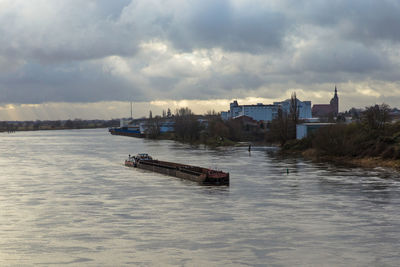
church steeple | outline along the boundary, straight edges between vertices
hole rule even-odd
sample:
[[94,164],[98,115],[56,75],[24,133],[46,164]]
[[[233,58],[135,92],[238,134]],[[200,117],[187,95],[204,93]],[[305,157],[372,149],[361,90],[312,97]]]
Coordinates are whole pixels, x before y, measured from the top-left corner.
[[332,98],[330,102],[331,108],[333,112],[334,116],[338,116],[337,115],[339,111],[339,107],[338,109],[339,103],[339,101],[337,93],[337,88],[335,84],[335,86],[334,97]]

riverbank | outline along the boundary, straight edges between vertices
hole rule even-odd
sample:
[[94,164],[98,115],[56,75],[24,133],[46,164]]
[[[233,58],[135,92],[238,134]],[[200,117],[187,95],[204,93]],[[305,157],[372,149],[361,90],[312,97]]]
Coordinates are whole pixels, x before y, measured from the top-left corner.
[[336,124],[327,126],[319,129],[300,140],[292,140],[286,143],[282,148],[282,153],[297,153],[307,158],[319,161],[326,161],[370,168],[379,167],[385,167],[400,170],[400,122],[386,123],[379,124],[379,127],[374,124],[364,121],[350,124]]
[[20,131],[27,131],[50,130],[57,130],[80,129],[86,129],[105,128],[114,127],[119,125],[119,120],[84,120],[76,119],[74,120],[69,120],[47,121],[0,121],[0,132],[12,133]]
[[314,162],[328,162],[340,165],[347,166],[356,167],[371,168],[375,168],[379,167],[388,168],[398,171],[400,171],[400,159],[385,159],[381,157],[345,157],[347,156],[341,157],[335,156],[319,155],[315,149],[308,149],[304,151],[292,151],[290,152],[286,151],[282,153],[296,154],[301,156]]
[[161,134],[154,138],[148,137],[143,137],[150,140],[171,140],[176,141],[181,143],[185,143],[193,145],[204,145],[208,147],[212,147],[243,146],[247,146],[251,144],[252,143],[246,142],[239,142],[233,141],[227,138],[221,137],[211,137],[207,138],[201,137],[199,139],[190,141],[177,137],[175,134],[171,133],[163,133],[165,134]]
[[36,131],[40,131],[65,130],[87,129],[93,129],[106,128],[103,126],[88,126],[86,127],[77,127],[79,128],[71,127],[73,128],[65,127],[43,127],[35,129],[36,128],[30,128],[20,127],[14,130],[0,130],[0,133],[15,133],[19,132]]

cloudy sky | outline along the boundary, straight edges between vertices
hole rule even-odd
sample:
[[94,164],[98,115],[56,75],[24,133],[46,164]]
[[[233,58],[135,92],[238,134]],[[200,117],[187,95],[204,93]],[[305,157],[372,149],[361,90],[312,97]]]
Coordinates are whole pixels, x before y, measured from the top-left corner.
[[130,101],[134,101],[134,117],[147,115],[150,109],[156,114],[169,107],[173,110],[178,107],[188,106],[198,114],[213,109],[217,111],[226,110],[231,99],[238,99],[240,103],[270,103],[276,100],[285,100],[294,90],[301,100],[311,100],[313,104],[330,102],[335,84],[339,90],[340,110],[385,102],[394,107],[400,107],[400,0],[333,0],[329,1],[311,0],[198,0],[25,0],[0,0],[0,120],[10,120],[94,118],[106,119],[130,116]]

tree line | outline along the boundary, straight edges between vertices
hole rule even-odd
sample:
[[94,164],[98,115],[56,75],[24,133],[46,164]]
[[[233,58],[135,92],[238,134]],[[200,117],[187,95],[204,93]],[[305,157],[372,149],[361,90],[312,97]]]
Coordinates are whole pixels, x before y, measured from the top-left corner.
[[76,119],[72,120],[55,120],[53,121],[49,120],[43,121],[39,120],[33,121],[0,121],[0,132],[30,131],[39,130],[48,130],[71,129],[78,129],[95,128],[99,128],[114,127],[119,125],[119,120],[85,120]]
[[[270,142],[284,144],[288,140],[295,138],[296,134],[296,125],[299,121],[299,109],[295,92],[291,95],[290,112],[279,109],[277,118],[270,123],[253,121],[248,118],[238,118],[225,121],[221,119],[220,114],[214,111],[210,111],[203,115],[195,115],[188,107],[177,109],[173,115],[169,112],[163,112],[163,117],[159,116],[153,116],[150,110],[146,137],[154,139],[167,138],[179,141],[191,143],[200,143],[213,146],[228,145],[232,145],[237,142]],[[161,134],[160,126],[166,117],[174,121],[174,133]]]

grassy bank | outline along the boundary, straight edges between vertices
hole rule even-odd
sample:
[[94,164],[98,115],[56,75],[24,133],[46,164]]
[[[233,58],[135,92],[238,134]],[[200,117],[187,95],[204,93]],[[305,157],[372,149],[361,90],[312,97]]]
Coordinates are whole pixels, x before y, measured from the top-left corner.
[[178,142],[185,143],[193,145],[204,145],[210,147],[231,146],[237,146],[239,143],[231,140],[225,137],[217,136],[210,137],[204,136],[200,136],[199,138],[193,139],[188,139],[182,138],[173,133],[162,133],[164,134],[160,134],[155,137],[147,137],[148,139],[161,140],[173,140]]
[[300,151],[292,152],[293,153],[299,154],[305,158],[312,160],[316,162],[331,162],[337,164],[355,167],[373,168],[380,167],[395,169],[395,170],[400,171],[400,159],[385,159],[381,157],[350,157],[346,156],[342,157],[332,156],[328,156],[326,155],[322,156],[314,149],[308,149],[301,152]]
[[388,167],[400,170],[400,122],[379,124],[379,127],[361,121],[356,123],[331,125],[320,129],[302,140],[293,140],[286,143],[282,148],[282,153],[297,153],[303,155],[304,157],[319,161],[327,161],[366,167]]

